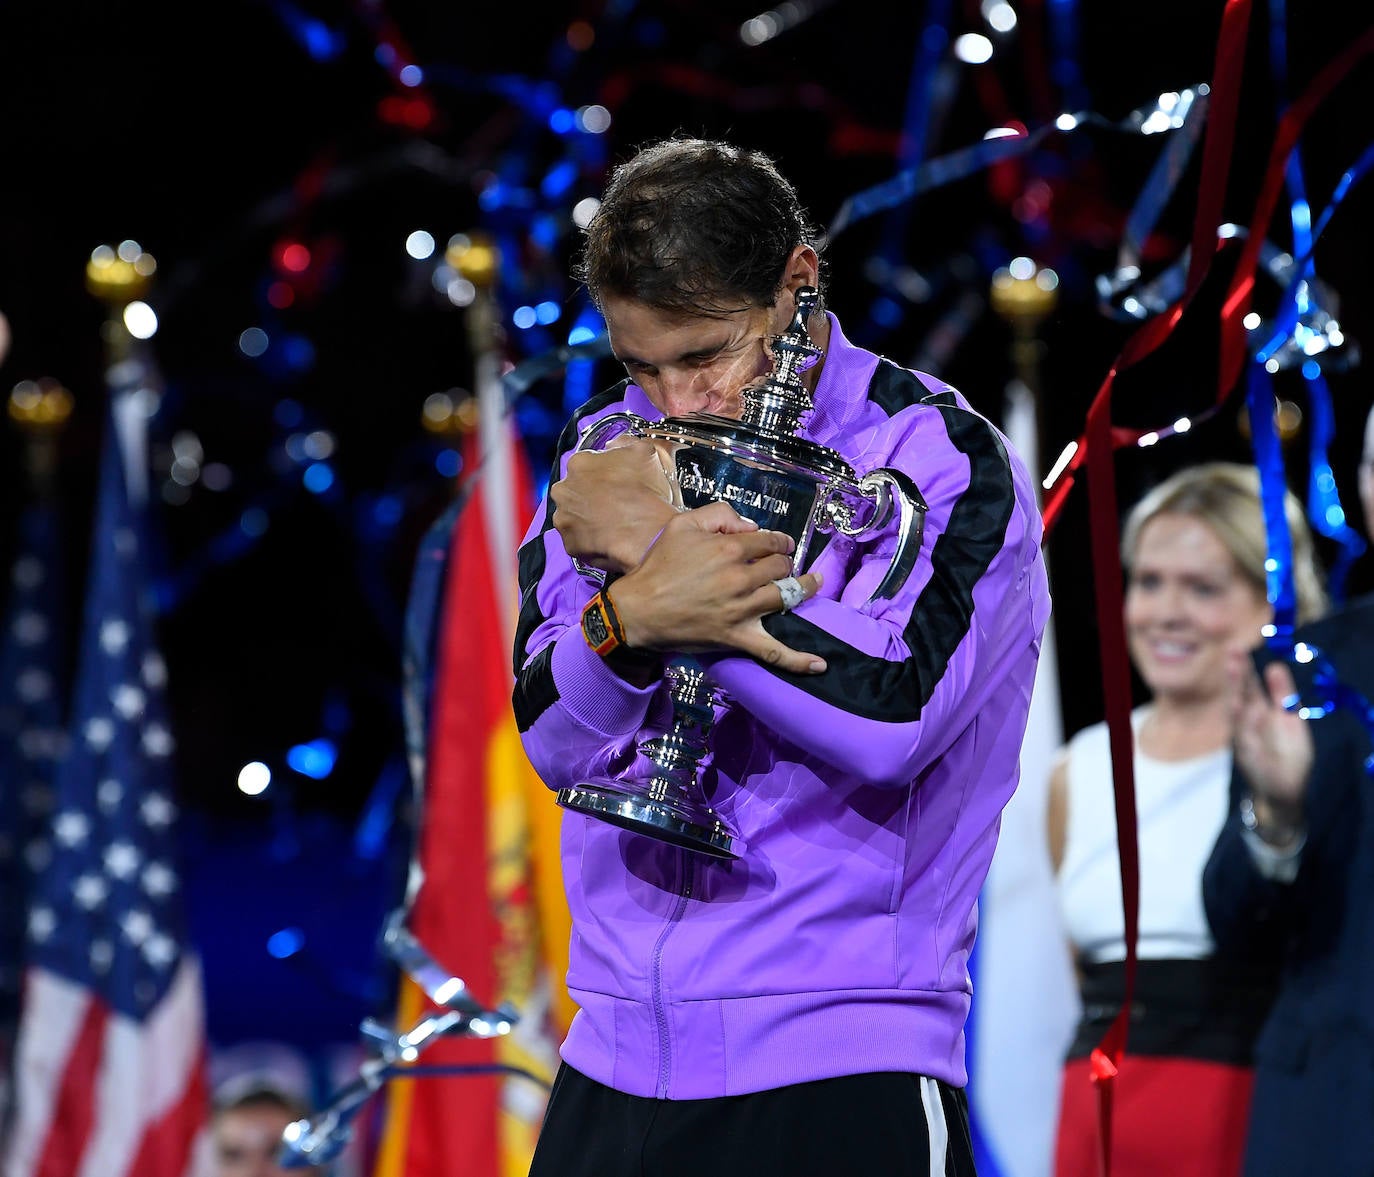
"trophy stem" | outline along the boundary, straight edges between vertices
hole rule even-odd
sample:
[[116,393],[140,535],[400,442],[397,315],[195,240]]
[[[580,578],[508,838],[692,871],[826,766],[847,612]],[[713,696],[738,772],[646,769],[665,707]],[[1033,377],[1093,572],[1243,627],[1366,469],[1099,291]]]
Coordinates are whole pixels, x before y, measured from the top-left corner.
[[691,659],[672,658],[664,669],[673,704],[673,727],[667,734],[644,741],[638,749],[654,766],[654,774],[640,790],[619,781],[590,781],[558,792],[559,805],[712,857],[732,859],[740,856],[739,840],[724,825],[704,799],[699,779],[700,763],[707,750],[709,734],[714,722],[715,689],[707,683],[704,671]]

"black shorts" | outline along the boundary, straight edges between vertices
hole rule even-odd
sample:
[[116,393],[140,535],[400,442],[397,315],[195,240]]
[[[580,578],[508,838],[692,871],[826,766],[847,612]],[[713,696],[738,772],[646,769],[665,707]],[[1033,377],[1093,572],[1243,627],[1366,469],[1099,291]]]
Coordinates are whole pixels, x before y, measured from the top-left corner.
[[873,1073],[816,1081],[741,1096],[673,1101],[624,1095],[594,1081],[564,1064],[558,1071],[530,1172],[531,1177],[880,1177],[975,1177],[965,1093],[942,1082],[909,1073]]

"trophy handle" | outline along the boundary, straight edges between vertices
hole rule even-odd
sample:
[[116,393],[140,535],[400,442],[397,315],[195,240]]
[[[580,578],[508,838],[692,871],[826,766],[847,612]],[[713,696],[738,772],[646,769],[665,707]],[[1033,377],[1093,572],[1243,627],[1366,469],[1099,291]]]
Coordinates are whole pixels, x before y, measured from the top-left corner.
[[927,505],[914,482],[902,471],[891,468],[878,468],[858,480],[857,488],[861,495],[873,502],[873,512],[861,523],[855,523],[853,513],[838,498],[831,498],[826,505],[825,516],[830,527],[851,538],[861,537],[884,528],[896,516],[896,545],[887,572],[868,600],[891,599],[907,580],[915,565],[920,548]]
[[577,452],[600,449],[604,442],[627,432],[635,437],[642,438],[646,436],[649,429],[649,422],[640,415],[625,411],[610,414],[591,425],[583,432],[574,451]]

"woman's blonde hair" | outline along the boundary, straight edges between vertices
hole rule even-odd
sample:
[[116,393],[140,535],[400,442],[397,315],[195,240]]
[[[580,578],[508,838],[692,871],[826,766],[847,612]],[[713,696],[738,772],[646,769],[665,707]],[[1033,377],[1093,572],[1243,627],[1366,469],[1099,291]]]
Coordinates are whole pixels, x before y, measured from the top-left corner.
[[[1239,463],[1215,461],[1183,468],[1145,494],[1130,511],[1122,532],[1122,563],[1128,570],[1131,566],[1144,525],[1164,513],[1194,517],[1208,526],[1227,548],[1241,573],[1267,597],[1268,541],[1261,504],[1259,474],[1257,468]],[[1292,573],[1297,619],[1300,623],[1320,617],[1328,608],[1324,574],[1318,562],[1312,536],[1300,503],[1291,491],[1285,490],[1285,512],[1292,546]]]

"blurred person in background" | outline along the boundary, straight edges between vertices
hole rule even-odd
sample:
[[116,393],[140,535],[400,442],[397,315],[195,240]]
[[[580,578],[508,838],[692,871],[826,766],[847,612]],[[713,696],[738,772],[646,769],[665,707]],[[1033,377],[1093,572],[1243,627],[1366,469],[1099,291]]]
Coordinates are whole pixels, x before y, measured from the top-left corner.
[[215,1102],[212,1121],[214,1177],[283,1177],[289,1171],[277,1163],[284,1129],[290,1124],[307,1116],[310,1112],[302,1102],[282,1088],[263,1081],[256,1081],[247,1086],[234,1085],[221,1093]]
[[[1294,651],[1306,644],[1317,656],[1291,664],[1266,648],[1250,659],[1235,658],[1232,666],[1238,693],[1233,790],[1229,813],[1204,874],[1205,907],[1220,951],[1248,966],[1271,964],[1281,969],[1280,988],[1255,1048],[1255,1088],[1243,1170],[1245,1177],[1316,1173],[1363,1177],[1374,1174],[1374,804],[1369,766],[1374,675],[1374,596],[1365,596],[1292,635]],[[1374,533],[1374,411],[1367,418],[1358,487],[1367,533]],[[1299,715],[1298,704],[1328,713],[1314,722]]]
[[[1233,690],[1227,659],[1255,648],[1273,615],[1266,588],[1267,540],[1256,468],[1215,461],[1182,469],[1146,494],[1129,514],[1122,533],[1122,561],[1128,575],[1123,606],[1129,657],[1150,698],[1132,711],[1139,856],[1138,967],[1127,1051],[1115,1088],[1112,1133],[1113,1172],[1119,1177],[1229,1177],[1238,1173],[1253,1080],[1251,1046],[1274,993],[1273,968],[1218,958],[1202,905],[1202,872],[1229,809]],[[1049,836],[1061,907],[1080,987],[1082,1015],[1063,1070],[1055,1165],[1056,1177],[1080,1177],[1098,1172],[1100,1147],[1097,1093],[1090,1077],[1090,1055],[1122,1007],[1126,955],[1118,836],[1107,724],[1098,722],[1074,735],[1060,752],[1050,780]],[[1286,500],[1299,620],[1320,616],[1326,605],[1323,579],[1301,507],[1291,492]]]

